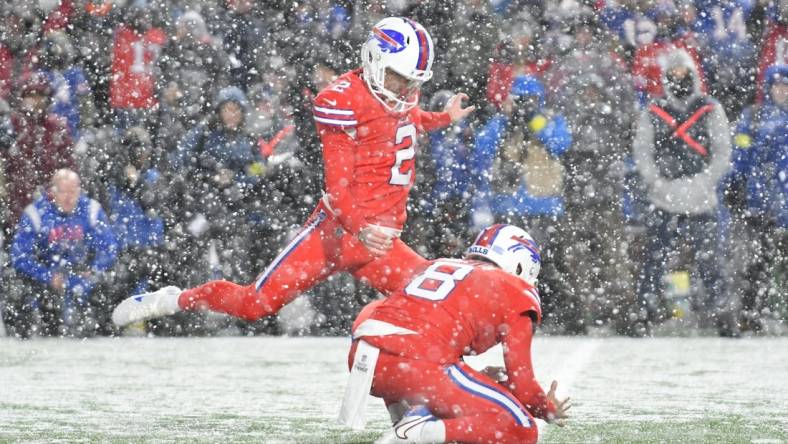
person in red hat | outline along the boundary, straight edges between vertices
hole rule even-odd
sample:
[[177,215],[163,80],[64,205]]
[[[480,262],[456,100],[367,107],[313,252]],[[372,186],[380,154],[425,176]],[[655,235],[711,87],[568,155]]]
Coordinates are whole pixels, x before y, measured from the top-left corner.
[[0,155],[3,159],[4,171],[7,187],[10,217],[6,222],[10,228],[16,223],[24,207],[32,200],[38,188],[47,182],[54,172],[61,168],[75,169],[76,165],[72,152],[72,141],[69,135],[65,121],[49,111],[52,93],[47,80],[43,76],[35,75],[24,82],[18,97],[18,102],[10,118],[10,134],[0,146]]

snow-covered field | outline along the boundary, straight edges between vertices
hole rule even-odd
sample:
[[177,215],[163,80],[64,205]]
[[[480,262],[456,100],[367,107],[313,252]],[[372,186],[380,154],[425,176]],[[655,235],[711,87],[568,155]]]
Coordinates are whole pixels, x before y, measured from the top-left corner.
[[[242,442],[351,443],[372,442],[387,426],[387,415],[380,400],[370,402],[368,431],[356,433],[336,424],[335,420],[346,381],[347,338],[319,338],[225,337],[188,339],[132,338],[77,340],[41,339],[25,342],[0,339],[0,442]],[[538,378],[546,385],[555,376],[559,381],[559,395],[569,394],[574,400],[572,424],[563,429],[540,423],[542,442],[557,443],[663,443],[788,443],[788,337],[733,340],[710,338],[657,338],[653,339],[536,337],[534,355]]]

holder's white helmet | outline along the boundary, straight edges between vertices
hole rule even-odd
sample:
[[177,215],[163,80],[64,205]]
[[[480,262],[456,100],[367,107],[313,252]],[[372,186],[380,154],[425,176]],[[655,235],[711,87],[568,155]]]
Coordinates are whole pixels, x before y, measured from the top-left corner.
[[[390,17],[382,20],[373,27],[366,42],[362,45],[361,52],[362,64],[365,81],[375,97],[390,111],[405,112],[412,108],[418,103],[420,85],[432,77],[432,67],[434,52],[433,42],[429,34],[422,26],[410,19],[401,17]],[[403,76],[411,82],[408,92],[404,97],[384,88],[385,77],[387,68]]]
[[479,234],[474,242],[465,252],[465,258],[471,259],[475,257],[484,258],[498,265],[501,269],[522,279],[531,285],[535,287],[541,264],[540,251],[535,241],[525,230],[511,225],[501,224],[496,224],[485,229]]

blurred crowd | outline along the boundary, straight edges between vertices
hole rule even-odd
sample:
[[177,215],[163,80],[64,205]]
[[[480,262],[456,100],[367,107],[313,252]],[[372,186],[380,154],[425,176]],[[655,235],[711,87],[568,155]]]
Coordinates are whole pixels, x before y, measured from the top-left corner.
[[[667,320],[683,320],[730,337],[786,320],[788,235],[788,0],[444,0],[318,0],[306,2],[237,0],[9,0],[0,5],[0,188],[2,199],[3,270],[0,303],[6,330],[18,336],[115,334],[108,314],[126,296],[170,284],[186,288],[217,277],[247,283],[262,270],[305,219],[322,191],[321,148],[312,122],[311,99],[336,76],[359,65],[359,49],[374,22],[391,15],[409,16],[426,27],[436,43],[434,78],[422,87],[422,108],[441,111],[452,92],[466,92],[478,109],[469,119],[420,140],[419,165],[404,240],[425,257],[457,256],[480,228],[497,221],[523,225],[541,245],[543,265],[539,284],[548,332],[585,335],[592,327],[607,326],[619,333],[640,336]],[[313,334],[344,334],[357,310],[376,292],[340,274],[310,292],[311,316],[301,331]],[[240,334],[279,333],[287,328],[269,319],[250,324],[195,313],[147,325],[152,334],[205,334],[229,329]]]

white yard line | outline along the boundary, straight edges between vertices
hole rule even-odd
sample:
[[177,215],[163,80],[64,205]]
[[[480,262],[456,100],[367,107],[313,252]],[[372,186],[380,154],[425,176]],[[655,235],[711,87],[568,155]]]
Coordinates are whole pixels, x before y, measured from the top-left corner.
[[[598,339],[593,339],[583,338],[579,341],[579,346],[574,349],[563,361],[557,372],[551,375],[549,381],[543,385],[544,390],[549,390],[549,384],[554,380],[558,380],[557,399],[564,399],[567,395],[571,397],[572,389],[578,376],[581,372],[588,364],[595,352],[601,346],[602,341]],[[546,422],[539,420],[537,423],[540,439],[546,432]]]

